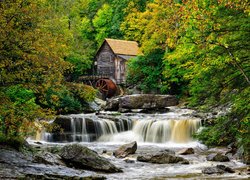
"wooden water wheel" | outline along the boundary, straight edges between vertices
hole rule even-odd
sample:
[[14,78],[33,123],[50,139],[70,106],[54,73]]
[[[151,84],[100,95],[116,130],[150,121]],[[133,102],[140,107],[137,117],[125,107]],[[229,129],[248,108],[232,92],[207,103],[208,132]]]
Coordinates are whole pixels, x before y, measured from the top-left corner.
[[102,94],[105,99],[108,98],[109,98],[115,95],[117,90],[117,86],[116,85],[112,80],[108,79],[100,79],[96,82],[95,86]]

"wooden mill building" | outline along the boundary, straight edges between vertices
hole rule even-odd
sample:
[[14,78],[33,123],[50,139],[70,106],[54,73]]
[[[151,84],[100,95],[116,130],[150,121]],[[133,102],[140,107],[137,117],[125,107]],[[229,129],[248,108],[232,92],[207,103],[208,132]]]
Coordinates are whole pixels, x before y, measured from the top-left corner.
[[139,51],[138,43],[134,41],[119,40],[113,39],[105,39],[103,43],[97,52],[96,57],[96,63],[95,63],[97,70],[97,74],[99,75],[106,76],[113,80],[116,84],[121,84],[125,82],[126,78],[126,63],[129,59],[134,57],[140,54],[140,49]]

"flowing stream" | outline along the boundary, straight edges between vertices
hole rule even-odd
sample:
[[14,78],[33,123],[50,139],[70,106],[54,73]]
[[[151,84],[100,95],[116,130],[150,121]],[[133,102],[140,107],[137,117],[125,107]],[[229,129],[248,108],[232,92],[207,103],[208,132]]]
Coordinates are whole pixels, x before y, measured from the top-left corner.
[[[223,163],[217,162],[207,161],[206,156],[208,152],[207,147],[201,144],[192,138],[192,134],[198,131],[201,126],[201,120],[191,116],[193,111],[188,109],[183,109],[172,107],[169,112],[161,114],[126,113],[123,114],[107,112],[102,112],[98,115],[94,114],[80,114],[61,116],[64,123],[60,124],[65,127],[63,133],[55,133],[42,132],[37,140],[41,141],[48,146],[62,146],[68,143],[73,143],[78,142],[96,151],[103,156],[109,159],[115,165],[122,168],[125,173],[111,174],[104,174],[109,179],[184,179],[188,178],[195,179],[246,179],[248,175],[231,174],[227,173],[222,175],[205,175],[201,173],[203,168],[217,165]],[[181,156],[187,159],[190,163],[189,165],[173,164],[154,164],[135,161],[138,154],[157,152],[162,150],[169,149],[177,152],[183,148],[193,147],[196,153],[191,155]],[[133,141],[137,141],[138,147],[136,154],[128,157],[134,163],[126,163],[123,159],[119,159],[112,156],[112,152],[118,148],[122,144]],[[235,159],[222,164],[236,169],[240,169],[246,166]],[[214,151],[225,151],[222,149],[217,149]]]

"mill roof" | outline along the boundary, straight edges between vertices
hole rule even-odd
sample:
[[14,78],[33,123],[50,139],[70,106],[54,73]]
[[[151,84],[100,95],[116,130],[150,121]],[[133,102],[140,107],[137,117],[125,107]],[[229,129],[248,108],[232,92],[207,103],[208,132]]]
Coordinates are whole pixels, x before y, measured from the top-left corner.
[[124,55],[135,56],[139,54],[141,54],[141,52],[138,46],[138,43],[136,41],[132,41],[122,40],[112,39],[106,38],[104,42],[105,43],[106,41],[115,54]]

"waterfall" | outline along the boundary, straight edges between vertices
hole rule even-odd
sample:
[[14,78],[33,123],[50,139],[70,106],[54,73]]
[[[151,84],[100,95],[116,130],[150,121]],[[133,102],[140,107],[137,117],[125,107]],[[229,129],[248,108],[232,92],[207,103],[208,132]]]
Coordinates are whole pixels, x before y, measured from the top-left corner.
[[63,132],[55,132],[51,133],[45,132],[43,133],[42,140],[49,142],[91,142],[96,140],[101,137],[109,135],[117,134],[119,132],[126,131],[132,129],[132,121],[128,119],[121,119],[117,120],[117,118],[115,121],[108,119],[99,118],[95,116],[93,117],[87,117],[83,115],[72,115],[68,116],[60,116],[61,120],[56,122],[63,130]]
[[144,142],[152,142],[161,143],[169,141],[171,137],[172,121],[163,121],[149,120],[143,121],[145,120],[140,120],[142,121],[137,122],[134,127],[133,130],[135,134],[140,135],[141,135]]
[[185,116],[177,117],[169,113],[170,116],[162,115],[149,115],[145,116],[141,115],[137,115],[128,118],[124,117],[108,116],[84,115],[85,114],[76,115],[62,116],[54,121],[57,124],[63,129],[63,132],[59,131],[50,133],[44,132],[42,138],[44,141],[53,142],[91,142],[96,141],[103,142],[116,141],[121,142],[136,141],[140,142],[161,143],[171,142],[178,143],[186,143],[192,141],[192,134],[196,132],[201,125],[201,121],[198,119],[189,119]]
[[188,142],[192,140],[191,135],[195,132],[197,131],[201,124],[200,120],[194,119],[188,119],[184,120],[162,120],[158,121],[154,120],[141,120],[136,123],[132,131],[143,139],[144,142],[165,143],[165,142],[172,141],[178,143],[184,143]]
[[192,140],[191,135],[196,132],[201,125],[201,121],[199,120],[192,120],[186,119],[188,120],[183,120],[175,121],[175,124],[172,130],[171,139],[174,142],[180,143],[184,143],[189,141]]

